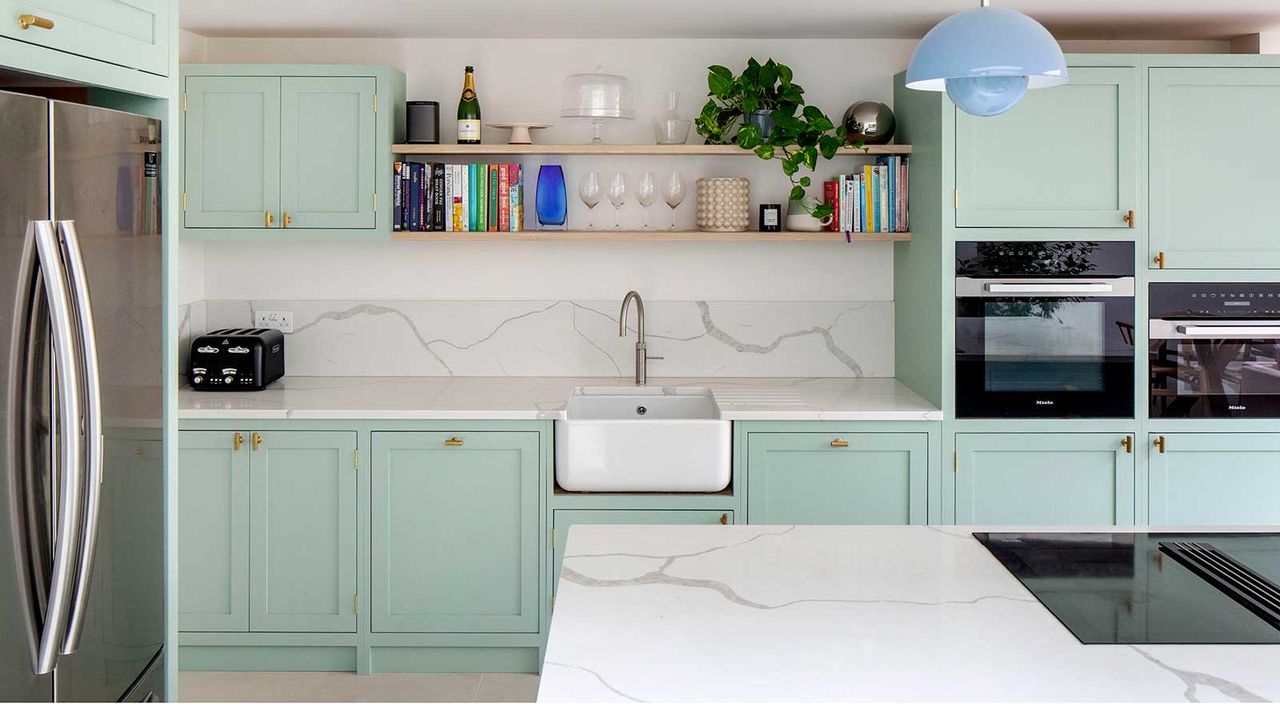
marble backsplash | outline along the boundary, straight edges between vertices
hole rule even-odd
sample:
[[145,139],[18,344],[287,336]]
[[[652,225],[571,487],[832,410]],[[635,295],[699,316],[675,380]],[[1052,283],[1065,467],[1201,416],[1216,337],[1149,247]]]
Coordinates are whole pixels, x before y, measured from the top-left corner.
[[[251,326],[254,310],[285,310],[294,312],[294,331],[286,340],[286,372],[295,376],[631,376],[634,364],[635,316],[630,317],[627,338],[618,337],[618,301],[546,301],[230,300],[210,299],[181,306],[181,353],[184,368],[191,338],[214,328]],[[664,358],[649,361],[650,376],[795,377],[891,377],[894,373],[894,305],[892,301],[835,302],[831,301],[654,301],[645,304],[648,354]]]

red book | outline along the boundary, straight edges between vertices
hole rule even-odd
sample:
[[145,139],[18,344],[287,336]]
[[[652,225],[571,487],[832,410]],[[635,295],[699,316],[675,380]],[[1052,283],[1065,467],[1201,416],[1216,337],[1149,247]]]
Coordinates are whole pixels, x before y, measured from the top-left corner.
[[824,199],[824,203],[833,208],[832,221],[828,227],[829,230],[835,232],[839,231],[839,192],[838,188],[839,182],[836,180],[828,180],[823,183]]
[[510,200],[511,206],[508,211],[514,215],[511,230],[517,232],[524,230],[525,217],[524,210],[524,190],[522,178],[522,166],[516,162],[509,165],[508,176],[508,186],[515,189]]
[[503,164],[498,166],[498,232],[510,232],[510,209],[509,186],[509,165]]

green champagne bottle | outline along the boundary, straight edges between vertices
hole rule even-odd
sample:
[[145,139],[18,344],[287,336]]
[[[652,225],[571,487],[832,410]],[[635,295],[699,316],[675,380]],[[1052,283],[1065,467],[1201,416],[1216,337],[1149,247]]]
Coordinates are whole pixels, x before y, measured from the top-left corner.
[[481,111],[474,84],[474,68],[466,65],[465,72],[464,86],[458,107],[457,120],[457,141],[461,144],[479,144],[481,140]]

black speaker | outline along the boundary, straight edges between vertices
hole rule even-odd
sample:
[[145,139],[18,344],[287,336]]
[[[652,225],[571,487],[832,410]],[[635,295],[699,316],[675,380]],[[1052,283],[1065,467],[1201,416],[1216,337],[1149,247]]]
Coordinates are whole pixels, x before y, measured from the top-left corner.
[[412,144],[439,144],[439,103],[435,101],[408,101],[406,105],[406,142]]

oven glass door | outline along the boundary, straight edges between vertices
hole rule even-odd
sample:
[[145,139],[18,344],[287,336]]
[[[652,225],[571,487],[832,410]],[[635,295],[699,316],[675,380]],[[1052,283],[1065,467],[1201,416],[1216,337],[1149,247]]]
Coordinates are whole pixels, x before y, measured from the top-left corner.
[[[1213,328],[1203,327],[1204,333],[1196,333],[1202,327],[1182,326],[1185,337],[1159,337],[1153,332],[1149,354],[1150,416],[1161,418],[1280,418],[1280,337],[1212,337]],[[1276,329],[1252,331],[1260,335],[1280,335],[1278,324]],[[1243,330],[1233,334],[1248,335],[1251,331]]]
[[956,352],[956,416],[974,418],[993,417],[1133,417],[1134,361],[1133,297],[1110,296],[1106,297],[963,297],[957,299]]

